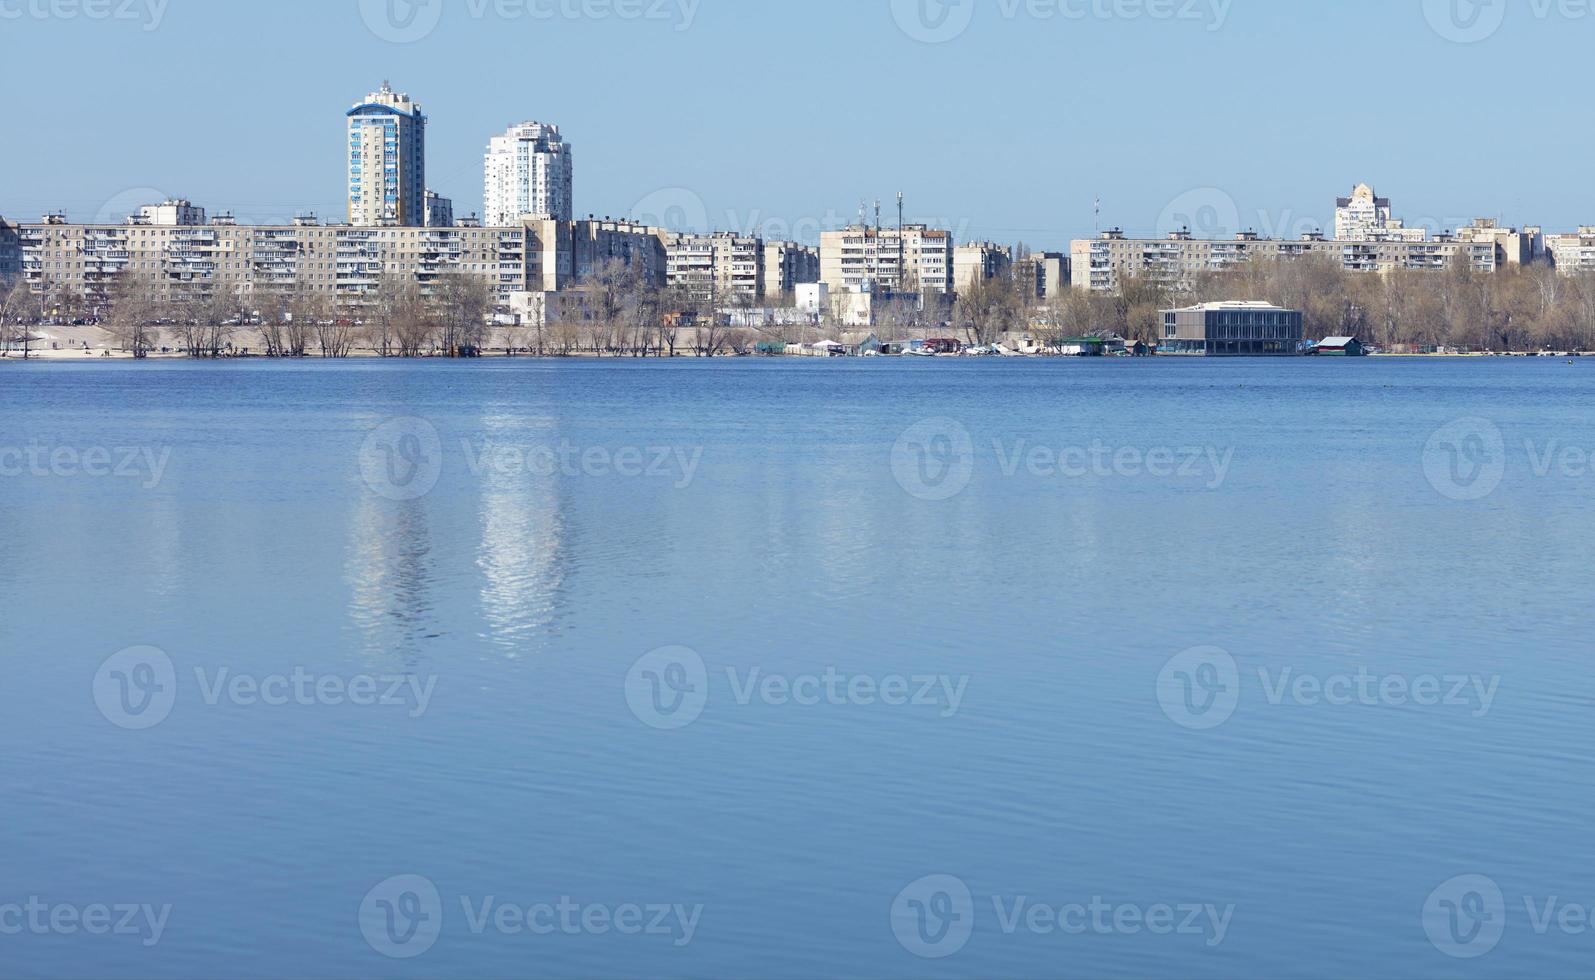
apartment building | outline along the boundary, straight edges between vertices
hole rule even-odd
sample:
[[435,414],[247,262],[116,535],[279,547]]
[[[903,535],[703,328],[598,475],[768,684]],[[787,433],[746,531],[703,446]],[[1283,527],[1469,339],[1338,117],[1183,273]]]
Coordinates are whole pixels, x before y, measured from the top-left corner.
[[1094,239],[1076,240],[1071,245],[1071,279],[1077,288],[1108,292],[1117,288],[1121,278],[1128,275],[1150,277],[1166,283],[1185,283],[1201,272],[1218,272],[1252,259],[1279,259],[1321,254],[1337,261],[1348,271],[1385,273],[1395,269],[1438,270],[1449,267],[1454,261],[1466,261],[1477,272],[1493,272],[1506,262],[1497,238],[1488,234],[1476,240],[1446,234],[1431,240],[1339,241],[1311,233],[1298,240],[1266,239],[1248,231],[1230,239],[1214,240],[1194,239],[1189,232],[1175,232],[1162,239],[1130,239],[1116,228]]
[[570,221],[573,215],[573,163],[571,146],[563,140],[557,126],[533,121],[510,126],[503,134],[491,138],[484,159],[484,223],[497,226],[513,226],[526,216]]
[[766,241],[764,252],[764,299],[772,302],[796,293],[799,285],[820,282],[820,254],[817,248],[789,241]]
[[425,225],[425,137],[426,119],[419,104],[403,93],[394,93],[386,81],[382,88],[348,110],[348,223],[355,226],[418,227]]
[[1390,199],[1378,197],[1370,185],[1359,184],[1349,197],[1337,199],[1335,222],[1335,239],[1341,241],[1421,241],[1427,237],[1423,228],[1407,228],[1401,220],[1394,218]]
[[1071,284],[1071,257],[1058,252],[1032,253],[1019,266],[1019,277],[1029,291],[1032,286],[1034,298],[1039,304],[1059,295]]
[[[148,276],[168,297],[222,289],[246,296],[275,292],[318,291],[347,306],[365,302],[386,276],[410,277],[426,294],[448,273],[468,274],[485,280],[505,307],[514,293],[557,291],[572,287],[609,261],[637,267],[645,281],[663,285],[666,271],[665,249],[654,231],[641,225],[607,220],[561,221],[534,218],[506,228],[463,223],[450,227],[380,227],[325,225],[309,215],[286,225],[240,225],[224,214],[205,224],[156,224],[144,220],[144,211],[121,224],[72,224],[61,214],[48,215],[38,224],[0,225],[0,263],[8,262],[6,243],[14,230],[16,267],[35,292],[70,293],[81,298],[91,313],[108,302],[120,275]],[[199,209],[184,212],[191,219]]]
[[953,259],[954,265],[954,290],[960,292],[971,289],[976,283],[991,280],[1008,274],[1013,267],[1012,248],[991,242],[973,242],[955,247]]
[[1531,226],[1520,230],[1500,225],[1497,219],[1479,218],[1468,225],[1458,229],[1452,237],[1458,241],[1474,243],[1492,243],[1496,245],[1500,262],[1506,265],[1525,265],[1545,256],[1545,238],[1541,227]]
[[1559,272],[1568,276],[1595,272],[1595,226],[1581,226],[1576,233],[1559,233],[1544,236],[1546,251]]
[[930,228],[923,224],[910,224],[899,229],[856,225],[840,230],[822,232],[820,250],[821,279],[833,292],[884,289],[896,292],[951,294],[954,290],[953,240],[950,232]]
[[[572,281],[589,279],[595,270],[614,262],[636,269],[642,280],[653,285],[664,285],[667,277],[668,263],[665,249],[656,229],[630,221],[590,217],[586,220],[562,223],[570,226],[572,234]],[[562,283],[556,288],[565,288],[566,283]]]
[[654,229],[664,246],[667,259],[667,285],[684,291],[702,301],[713,304],[762,301],[766,295],[765,243],[761,238],[742,236],[728,232],[705,234],[680,233]]
[[23,278],[36,290],[70,290],[92,308],[107,302],[120,275],[149,277],[170,296],[196,289],[223,289],[242,295],[309,289],[352,304],[374,290],[385,275],[411,276],[427,292],[446,273],[467,273],[486,279],[501,295],[526,288],[526,229],[378,228],[321,225],[315,218],[300,218],[290,225],[250,226],[217,221],[207,225],[75,225],[54,214],[40,224],[21,226]]

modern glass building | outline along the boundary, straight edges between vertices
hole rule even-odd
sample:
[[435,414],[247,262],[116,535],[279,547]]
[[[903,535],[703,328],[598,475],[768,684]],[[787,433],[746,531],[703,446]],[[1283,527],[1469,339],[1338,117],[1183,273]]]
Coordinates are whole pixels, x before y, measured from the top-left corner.
[[426,117],[408,95],[393,92],[385,81],[380,91],[372,94],[348,111],[348,216],[350,225],[416,227],[425,226],[425,137]]
[[1207,304],[1163,312],[1164,328],[1158,354],[1213,356],[1293,356],[1301,353],[1304,335],[1303,314],[1299,311],[1288,310],[1263,302],[1229,302]]

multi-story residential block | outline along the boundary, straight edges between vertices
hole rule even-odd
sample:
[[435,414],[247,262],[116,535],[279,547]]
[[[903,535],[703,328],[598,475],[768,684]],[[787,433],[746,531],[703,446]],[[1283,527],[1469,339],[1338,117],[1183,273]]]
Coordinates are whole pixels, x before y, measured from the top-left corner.
[[1164,331],[1159,344],[1159,354],[1218,356],[1236,356],[1295,355],[1300,353],[1304,336],[1304,318],[1301,312],[1281,308],[1265,302],[1219,302],[1163,312]]
[[1458,229],[1452,237],[1457,241],[1475,243],[1493,243],[1497,246],[1499,262],[1508,265],[1526,265],[1545,254],[1545,241],[1542,229],[1533,226],[1520,230],[1501,226],[1496,219],[1479,218],[1467,226]]
[[509,127],[504,134],[492,137],[484,159],[484,224],[506,226],[516,224],[525,216],[569,221],[573,215],[573,167],[571,146],[562,139],[557,126],[531,121]]
[[1569,276],[1595,272],[1595,226],[1581,226],[1576,233],[1559,233],[1544,236],[1546,251],[1559,272]]
[[1407,228],[1401,220],[1394,218],[1390,199],[1378,197],[1369,185],[1361,184],[1354,189],[1350,197],[1337,199],[1335,226],[1335,239],[1343,241],[1422,241],[1427,237],[1424,228]]
[[1019,275],[1027,290],[1033,284],[1035,301],[1041,303],[1058,296],[1071,284],[1071,256],[1056,252],[1031,253],[1020,265]]
[[912,223],[899,229],[856,225],[840,230],[822,232],[820,249],[821,279],[833,292],[884,289],[895,292],[949,294],[953,292],[953,247],[951,233]]
[[820,278],[820,254],[817,248],[789,241],[766,241],[764,253],[764,299],[773,302],[783,297],[795,294],[799,285],[819,282]]
[[1077,288],[1107,291],[1116,289],[1122,276],[1147,276],[1172,285],[1187,283],[1198,273],[1221,271],[1254,258],[1273,259],[1320,255],[1337,260],[1347,271],[1386,272],[1396,269],[1433,270],[1448,268],[1454,261],[1465,261],[1477,272],[1495,272],[1505,261],[1496,238],[1485,236],[1476,242],[1445,234],[1432,240],[1337,241],[1312,233],[1299,240],[1266,239],[1248,231],[1226,240],[1197,240],[1187,232],[1175,232],[1163,239],[1128,239],[1116,228],[1094,239],[1073,241],[1071,249],[1072,282]]
[[954,289],[961,292],[970,289],[978,282],[991,280],[1005,275],[1012,269],[1012,248],[991,242],[973,242],[954,248]]
[[664,245],[667,259],[667,284],[711,304],[763,301],[766,291],[765,265],[766,245],[762,239],[723,232],[708,234],[679,233],[654,229]]
[[425,217],[424,223],[426,227],[453,227],[455,223],[452,200],[443,196],[432,190],[426,190],[424,203]]
[[348,219],[351,226],[418,227],[425,225],[425,137],[426,119],[419,104],[403,93],[394,93],[385,81],[382,88],[348,111]]
[[526,289],[526,229],[377,228],[322,225],[313,218],[300,218],[290,225],[252,226],[214,222],[208,225],[73,225],[60,220],[22,226],[23,276],[36,291],[45,287],[71,290],[92,307],[108,302],[118,276],[135,275],[152,279],[167,295],[222,289],[244,297],[278,291],[313,290],[343,302],[358,303],[388,275],[409,276],[427,292],[445,273],[468,273],[489,281],[500,294]]
[[657,286],[665,285],[668,265],[664,245],[655,229],[631,221],[591,218],[568,223],[572,229],[573,281],[587,280],[599,269],[607,264],[617,263],[635,270],[642,281]]
[[[645,282],[663,286],[667,266],[664,246],[652,229],[627,222],[593,219],[580,221],[528,220],[506,228],[464,223],[451,227],[380,227],[323,224],[308,215],[288,225],[240,225],[224,214],[205,224],[152,224],[135,217],[122,224],[70,224],[64,215],[51,214],[38,224],[0,225],[0,264],[14,253],[19,273],[35,292],[78,295],[91,315],[112,300],[119,276],[148,277],[168,299],[225,291],[265,306],[271,295],[313,290],[346,307],[360,307],[390,277],[408,278],[428,294],[446,274],[466,274],[487,282],[505,308],[515,293],[559,291],[576,285],[610,261],[634,267]],[[15,235],[15,249],[6,248],[11,232]]]

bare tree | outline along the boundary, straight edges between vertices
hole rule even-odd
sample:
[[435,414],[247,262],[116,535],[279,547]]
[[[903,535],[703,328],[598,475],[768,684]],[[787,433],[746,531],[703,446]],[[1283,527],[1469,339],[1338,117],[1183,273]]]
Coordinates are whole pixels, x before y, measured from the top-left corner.
[[406,277],[400,281],[396,295],[392,298],[394,317],[393,323],[395,344],[398,356],[406,358],[420,357],[425,351],[436,331],[431,308],[415,282]]
[[438,334],[438,346],[446,356],[458,356],[463,353],[479,351],[485,342],[488,318],[494,310],[494,297],[490,285],[479,277],[464,273],[449,273],[440,277],[432,292],[430,304]]
[[18,280],[12,283],[0,279],[0,348],[9,351],[20,340],[26,353],[28,328],[23,324],[28,310],[32,304],[32,296],[25,282]]
[[979,346],[991,345],[1005,332],[1024,322],[1027,307],[1022,301],[1014,281],[1007,276],[988,279],[979,279],[958,294],[954,304],[954,323],[963,329],[969,343]]
[[165,303],[160,284],[153,276],[125,271],[116,276],[108,293],[110,307],[109,330],[124,350],[131,351],[136,360],[144,358],[155,345],[159,336],[154,322],[159,319]]

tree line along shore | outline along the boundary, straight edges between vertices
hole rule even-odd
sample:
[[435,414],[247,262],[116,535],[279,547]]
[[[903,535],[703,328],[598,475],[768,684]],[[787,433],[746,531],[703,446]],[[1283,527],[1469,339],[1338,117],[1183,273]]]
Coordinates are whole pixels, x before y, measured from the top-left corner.
[[563,297],[558,313],[533,323],[507,322],[488,284],[468,275],[444,274],[424,288],[409,276],[385,275],[359,305],[339,306],[324,292],[303,286],[241,295],[215,288],[190,288],[140,275],[119,275],[95,301],[18,282],[0,285],[0,347],[15,356],[26,347],[50,353],[215,358],[234,356],[291,357],[555,356],[706,357],[753,352],[763,346],[811,343],[866,329],[884,340],[949,336],[976,347],[1025,336],[1037,350],[1057,349],[1069,337],[1114,335],[1156,345],[1166,309],[1215,300],[1260,300],[1303,312],[1306,337],[1353,336],[1388,351],[1456,350],[1504,353],[1595,349],[1595,274],[1565,275],[1546,262],[1481,273],[1460,262],[1441,270],[1347,271],[1327,257],[1251,261],[1219,272],[1195,272],[1178,281],[1126,275],[1110,292],[1069,288],[1038,302],[1031,285],[1010,274],[980,281],[947,302],[924,303],[911,293],[876,304],[871,324],[848,323],[833,313],[757,324],[751,299],[734,294],[717,300],[701,291],[656,286],[620,263],[608,263]]

